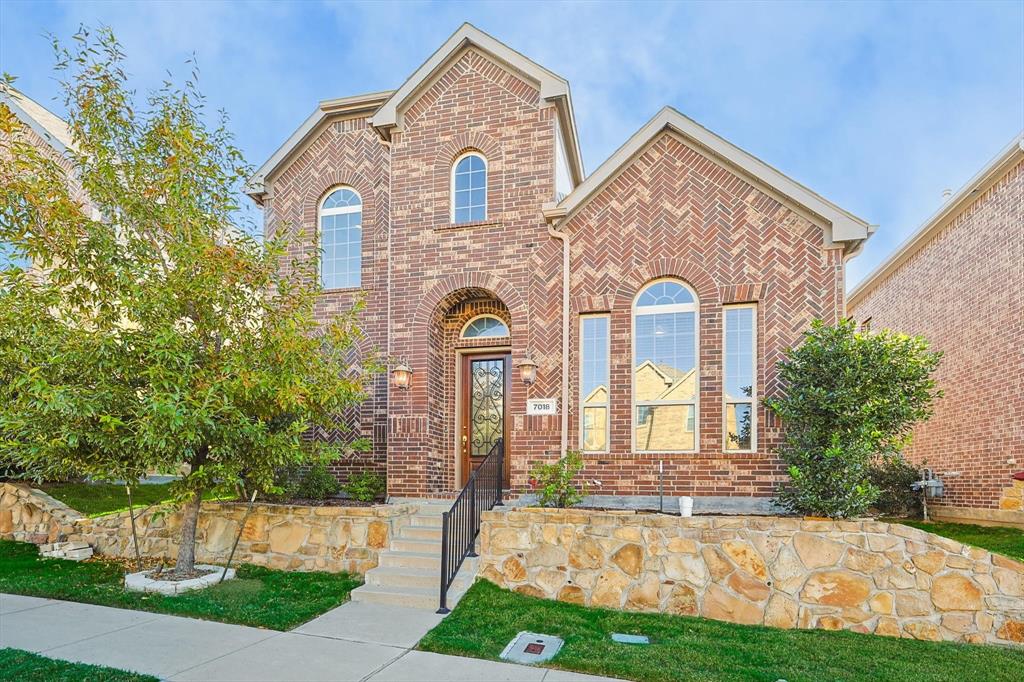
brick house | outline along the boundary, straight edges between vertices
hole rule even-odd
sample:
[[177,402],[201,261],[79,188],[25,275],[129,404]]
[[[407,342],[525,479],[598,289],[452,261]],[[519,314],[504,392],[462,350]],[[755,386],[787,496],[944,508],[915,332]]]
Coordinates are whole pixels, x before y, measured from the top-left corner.
[[1012,481],[1013,475],[1024,470],[1024,182],[1024,135],[1019,135],[954,195],[887,259],[850,293],[848,306],[852,317],[862,325],[924,335],[944,356],[936,375],[944,394],[930,420],[917,426],[906,454],[916,463],[926,462],[944,481],[945,493],[940,505],[932,507],[935,517],[967,521],[1012,523],[1024,527],[1024,481]]
[[[96,211],[74,173],[67,152],[73,144],[71,133],[65,121],[34,100],[10,86],[0,89],[0,104],[8,108],[21,123],[23,133],[28,142],[61,166],[65,172],[64,175],[73,198],[95,217]],[[24,259],[16,256],[7,245],[0,243],[0,267],[9,264],[16,264],[23,267],[29,265]]]
[[772,450],[779,440],[778,425],[760,403],[778,387],[775,363],[815,317],[834,322],[844,315],[844,265],[870,235],[869,225],[669,107],[660,112],[593,173],[584,174],[568,82],[469,24],[462,26],[396,90],[324,101],[254,176],[247,191],[264,210],[267,235],[288,230],[298,236],[292,258],[319,258],[324,288],[316,313],[325,320],[363,294],[367,304],[363,320],[369,342],[414,373],[407,388],[381,377],[358,415],[349,415],[374,442],[372,459],[338,463],[336,473],[344,479],[354,467],[373,466],[387,473],[389,493],[396,496],[444,496],[459,489],[488,451],[504,448],[508,483],[516,490],[526,489],[530,465],[570,449],[584,450],[586,478],[596,494],[657,495],[659,462],[664,464],[666,494],[765,500],[782,473]]

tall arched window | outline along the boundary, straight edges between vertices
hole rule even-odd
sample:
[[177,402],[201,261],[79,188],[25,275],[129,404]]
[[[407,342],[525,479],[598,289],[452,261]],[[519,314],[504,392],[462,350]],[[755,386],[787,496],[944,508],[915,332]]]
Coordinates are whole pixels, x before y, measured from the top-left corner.
[[361,253],[362,231],[361,227],[362,207],[360,196],[351,188],[341,187],[331,192],[322,202],[319,212],[320,240],[322,252],[321,269],[321,279],[324,289],[351,288],[359,287],[361,282]]
[[452,219],[454,223],[477,222],[487,220],[487,164],[485,159],[479,152],[469,152],[456,159],[452,172]]
[[691,452],[697,450],[697,417],[699,388],[698,363],[698,301],[692,290],[678,280],[664,279],[649,283],[637,296],[633,309],[633,347],[634,447],[637,452]]

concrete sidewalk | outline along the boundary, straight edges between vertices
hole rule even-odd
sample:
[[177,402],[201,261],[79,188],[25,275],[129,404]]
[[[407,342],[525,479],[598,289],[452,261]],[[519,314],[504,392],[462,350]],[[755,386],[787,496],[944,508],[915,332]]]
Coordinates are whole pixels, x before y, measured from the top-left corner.
[[373,604],[347,603],[287,633],[173,616],[0,593],[0,648],[11,647],[39,653],[48,657],[107,666],[150,674],[166,680],[240,681],[333,681],[360,682],[465,681],[584,682],[610,679],[572,673],[411,650],[422,636],[439,622],[442,617],[426,611]]

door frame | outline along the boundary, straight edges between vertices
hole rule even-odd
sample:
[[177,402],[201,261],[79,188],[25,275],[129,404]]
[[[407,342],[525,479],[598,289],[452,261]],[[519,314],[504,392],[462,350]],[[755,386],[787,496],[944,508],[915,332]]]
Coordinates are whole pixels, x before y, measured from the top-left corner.
[[510,480],[510,421],[511,413],[510,406],[512,385],[511,380],[511,346],[498,346],[474,347],[455,349],[455,391],[454,406],[455,412],[454,453],[454,479],[457,490],[461,490],[468,479],[470,468],[468,455],[464,456],[461,444],[461,438],[466,408],[464,403],[466,385],[465,367],[472,356],[502,356],[505,361],[505,393],[503,423],[504,429],[504,479],[506,486]]

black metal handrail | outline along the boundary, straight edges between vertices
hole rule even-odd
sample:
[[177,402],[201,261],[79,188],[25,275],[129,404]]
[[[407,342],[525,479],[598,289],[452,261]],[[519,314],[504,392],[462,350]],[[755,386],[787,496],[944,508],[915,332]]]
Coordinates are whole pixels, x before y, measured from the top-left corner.
[[504,441],[499,438],[479,466],[474,470],[450,509],[442,514],[441,574],[439,614],[448,613],[447,602],[447,593],[466,557],[476,557],[475,542],[480,529],[482,513],[502,504],[504,475]]

